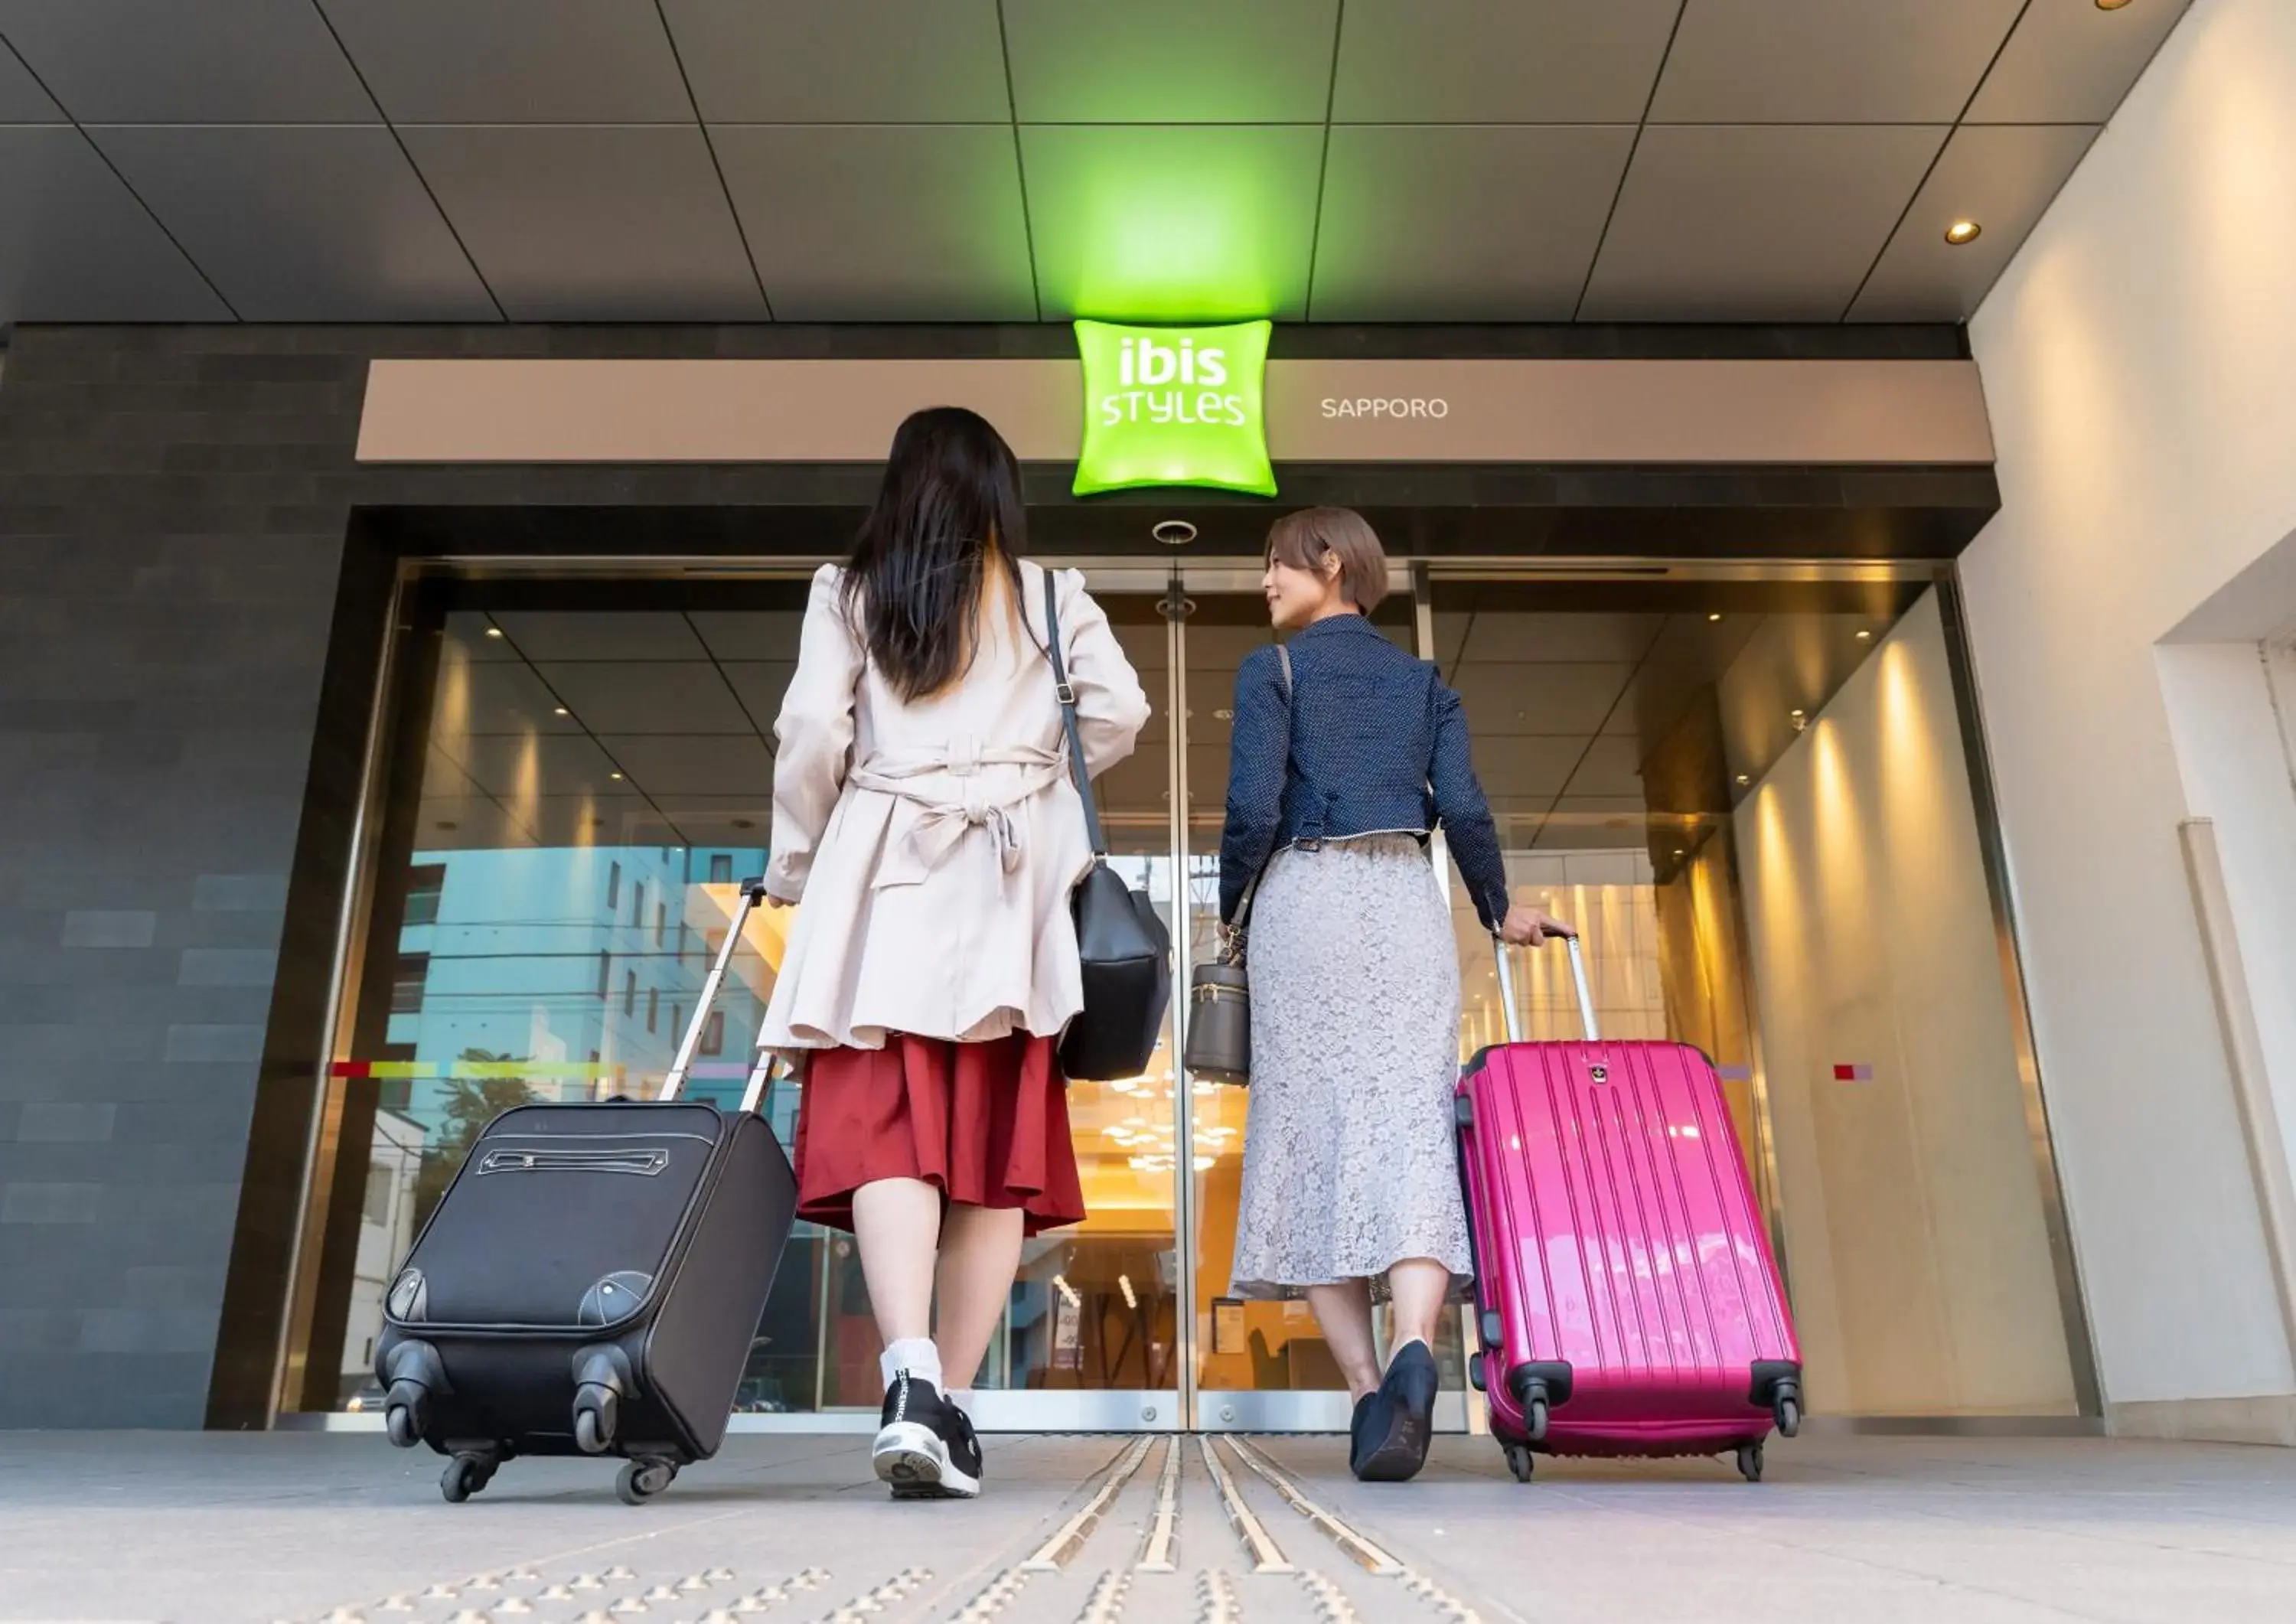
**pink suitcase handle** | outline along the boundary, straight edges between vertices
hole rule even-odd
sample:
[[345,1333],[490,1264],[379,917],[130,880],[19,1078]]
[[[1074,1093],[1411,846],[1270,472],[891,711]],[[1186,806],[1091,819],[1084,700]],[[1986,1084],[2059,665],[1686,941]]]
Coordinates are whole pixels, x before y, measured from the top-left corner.
[[[1493,939],[1505,1031],[1510,1045],[1523,1042],[1509,945],[1495,934]],[[1575,935],[1564,938],[1587,1042],[1599,1040],[1599,1024],[1578,939]]]

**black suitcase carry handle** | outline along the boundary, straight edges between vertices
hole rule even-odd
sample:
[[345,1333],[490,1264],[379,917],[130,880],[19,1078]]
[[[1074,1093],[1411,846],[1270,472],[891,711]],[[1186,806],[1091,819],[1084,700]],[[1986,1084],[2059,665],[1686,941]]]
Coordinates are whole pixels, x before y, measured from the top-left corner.
[[[693,1014],[657,1097],[665,1102],[676,1099],[685,1086],[715,1002],[742,937],[747,920],[767,894],[763,877],[753,877],[741,882],[740,900],[718,956],[703,983]],[[747,1080],[741,1105],[743,1113],[758,1111],[772,1080],[776,1061],[770,1053],[759,1048]]]

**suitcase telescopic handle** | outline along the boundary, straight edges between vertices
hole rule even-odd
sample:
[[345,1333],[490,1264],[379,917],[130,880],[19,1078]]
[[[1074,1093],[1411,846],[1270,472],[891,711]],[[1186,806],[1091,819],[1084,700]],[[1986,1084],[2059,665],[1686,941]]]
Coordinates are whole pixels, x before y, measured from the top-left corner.
[[[1493,939],[1506,1037],[1510,1044],[1523,1042],[1509,944],[1495,934]],[[1564,937],[1587,1041],[1599,1040],[1599,1024],[1579,940],[1576,935]]]
[[[716,958],[703,982],[693,1013],[662,1083],[659,1096],[664,1102],[676,1098],[685,1086],[715,1002],[742,937],[747,920],[767,894],[764,880],[760,876],[741,882],[740,900]],[[750,1076],[742,1105],[744,1111],[755,1111],[771,1078],[771,1058],[761,1051]]]

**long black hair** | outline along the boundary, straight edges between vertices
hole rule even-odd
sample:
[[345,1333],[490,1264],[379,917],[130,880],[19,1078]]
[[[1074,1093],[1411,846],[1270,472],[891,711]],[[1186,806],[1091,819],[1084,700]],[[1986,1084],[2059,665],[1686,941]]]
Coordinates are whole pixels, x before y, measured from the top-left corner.
[[987,568],[992,560],[1005,573],[1014,607],[1021,603],[1020,557],[1025,550],[1025,516],[1018,459],[986,419],[964,407],[937,406],[913,413],[897,430],[877,498],[855,542],[842,584],[844,610],[862,636],[868,655],[896,693],[910,701],[940,693],[964,672],[975,649]]

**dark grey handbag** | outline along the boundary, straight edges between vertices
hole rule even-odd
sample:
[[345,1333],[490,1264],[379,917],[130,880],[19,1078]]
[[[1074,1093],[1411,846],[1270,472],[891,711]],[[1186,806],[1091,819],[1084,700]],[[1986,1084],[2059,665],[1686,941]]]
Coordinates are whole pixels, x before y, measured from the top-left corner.
[[1046,570],[1045,586],[1047,645],[1066,732],[1071,772],[1083,808],[1095,862],[1071,894],[1071,911],[1079,953],[1084,1006],[1062,1035],[1057,1054],[1063,1076],[1073,1080],[1110,1081],[1136,1077],[1145,1070],[1159,1039],[1170,995],[1170,943],[1168,932],[1147,893],[1132,890],[1107,864],[1108,845],[1084,758],[1072,686],[1069,684],[1061,649],[1054,575]]
[[[1238,1087],[1248,1086],[1250,1063],[1250,1020],[1247,956],[1248,923],[1253,900],[1265,871],[1264,867],[1246,890],[1218,959],[1196,968],[1191,977],[1191,995],[1183,1065],[1195,1077]],[[1288,701],[1292,691],[1292,674],[1288,649],[1277,648]]]

